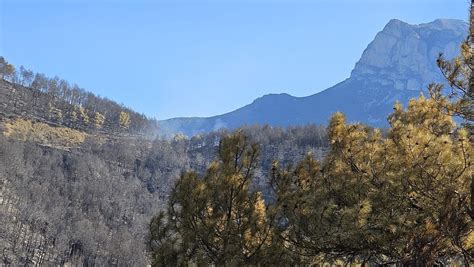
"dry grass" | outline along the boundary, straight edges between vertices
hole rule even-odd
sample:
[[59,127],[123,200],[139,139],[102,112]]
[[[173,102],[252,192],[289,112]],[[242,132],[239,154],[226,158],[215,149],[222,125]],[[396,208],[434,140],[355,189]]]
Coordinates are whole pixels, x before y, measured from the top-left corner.
[[80,131],[64,127],[53,127],[47,124],[39,122],[33,122],[29,120],[17,119],[16,120],[5,122],[5,130],[3,134],[6,136],[24,141],[31,141],[50,146],[73,147],[80,145],[86,140],[88,134]]

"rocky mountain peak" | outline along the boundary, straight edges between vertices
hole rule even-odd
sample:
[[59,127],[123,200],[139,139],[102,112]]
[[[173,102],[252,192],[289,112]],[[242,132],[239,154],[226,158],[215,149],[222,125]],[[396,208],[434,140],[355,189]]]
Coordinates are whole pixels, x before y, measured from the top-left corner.
[[396,19],[391,19],[386,25],[382,31],[384,34],[388,34],[399,38],[403,36],[407,32],[413,31],[413,28],[407,23],[403,21]]
[[436,59],[439,53],[443,53],[448,59],[453,57],[459,52],[459,45],[466,36],[467,28],[467,24],[461,20],[439,19],[429,23],[413,25],[407,23],[396,19],[392,19],[367,47],[351,74],[351,78],[360,79],[371,79],[385,86],[389,86],[398,90],[420,90],[425,88],[428,84],[439,80],[439,71],[436,65]]

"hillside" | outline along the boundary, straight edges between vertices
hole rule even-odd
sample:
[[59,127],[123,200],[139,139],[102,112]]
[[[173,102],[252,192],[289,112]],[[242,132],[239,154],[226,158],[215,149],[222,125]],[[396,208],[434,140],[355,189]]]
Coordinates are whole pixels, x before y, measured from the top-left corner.
[[427,24],[412,25],[396,19],[390,21],[368,46],[355,66],[349,78],[332,87],[310,96],[304,97],[296,97],[286,94],[270,94],[257,99],[252,103],[229,113],[209,118],[177,118],[160,121],[161,131],[169,134],[182,133],[190,136],[223,128],[233,129],[243,125],[266,124],[277,126],[302,125],[311,123],[320,124],[326,124],[331,114],[337,111],[341,111],[347,114],[349,120],[361,122],[374,126],[387,126],[386,118],[392,110],[393,105],[397,100],[405,104],[409,99],[419,96],[431,82],[443,82],[441,74],[436,65],[436,59],[439,53],[443,53],[445,57],[450,58],[457,54],[460,43],[464,40],[468,25],[464,22],[459,20],[439,19]]
[[[221,138],[226,132],[211,133],[188,139],[177,136],[169,140],[153,139],[136,131],[133,124],[127,129],[121,127],[117,120],[110,120],[98,129],[92,121],[84,125],[83,120],[70,120],[70,115],[58,118],[59,111],[63,114],[73,114],[74,106],[35,89],[0,80],[0,265],[13,266],[37,265],[72,266],[144,266],[148,265],[147,252],[144,244],[150,219],[161,210],[173,185],[183,172],[190,169],[203,172],[208,164],[215,158],[214,154]],[[283,163],[292,159],[301,159],[309,151],[319,158],[327,152],[326,129],[314,126],[305,126],[286,129],[267,127],[246,128],[245,132],[256,142],[260,144],[262,149],[261,166],[256,174],[256,187],[261,187],[265,184],[273,159],[279,159]],[[98,110],[103,107],[89,104],[87,110]],[[133,123],[133,113],[129,110]]]
[[35,79],[30,78],[29,82],[21,75],[0,78],[0,130],[4,128],[6,123],[15,124],[15,120],[19,119],[28,120],[34,123],[43,123],[53,127],[64,127],[87,133],[100,134],[111,136],[124,135],[156,135],[157,126],[155,121],[124,106],[108,99],[99,97],[76,86],[70,87],[66,81],[57,78],[49,79],[40,74],[35,75]]

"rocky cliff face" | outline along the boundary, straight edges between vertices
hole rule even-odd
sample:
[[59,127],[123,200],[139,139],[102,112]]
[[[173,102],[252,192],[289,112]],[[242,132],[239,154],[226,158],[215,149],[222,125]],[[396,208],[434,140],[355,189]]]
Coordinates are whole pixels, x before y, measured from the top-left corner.
[[397,101],[405,103],[411,98],[416,97],[425,90],[430,83],[444,81],[436,65],[436,59],[440,52],[447,58],[452,58],[458,53],[460,44],[464,39],[468,30],[468,24],[460,20],[439,19],[427,24],[413,25],[394,19],[387,24],[382,31],[378,33],[363,53],[352,72],[350,78],[332,87],[311,96],[299,98],[285,94],[281,95],[267,95],[240,109],[223,115],[207,118],[177,118],[161,122],[161,129],[169,134],[176,133],[183,133],[191,136],[201,132],[213,131],[221,127],[232,129],[247,124],[266,124],[278,126],[298,125],[311,123],[325,124],[333,112],[338,111],[344,112],[350,121],[357,121],[376,126],[387,126],[386,118],[392,110],[393,104]]
[[397,90],[419,90],[425,87],[432,82],[441,82],[440,78],[439,71],[435,63],[437,56],[442,52],[448,59],[453,57],[457,54],[460,42],[467,32],[467,24],[462,21],[456,20],[437,20],[431,23],[416,25],[410,25],[402,21],[393,19],[389,22],[382,31],[377,34],[373,42],[370,43],[352,72],[351,78],[358,79],[371,79],[385,85],[390,85]]

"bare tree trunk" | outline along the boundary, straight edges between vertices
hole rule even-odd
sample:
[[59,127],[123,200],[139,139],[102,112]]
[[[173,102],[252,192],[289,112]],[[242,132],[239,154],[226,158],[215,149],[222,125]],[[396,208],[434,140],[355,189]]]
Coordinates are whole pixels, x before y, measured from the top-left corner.
[[[473,52],[474,48],[474,0],[471,0],[470,12],[469,27],[469,31],[468,44],[470,48],[471,52]],[[474,93],[474,76],[473,72],[474,68],[474,58],[473,56],[470,60],[469,65],[471,72],[469,79],[468,99],[472,100],[472,97]],[[474,221],[474,175],[472,175],[471,178],[471,193],[470,214],[472,220],[473,218]],[[472,130],[471,126],[470,129]],[[472,105],[472,103],[469,104]],[[472,121],[469,122],[472,123]]]
[[16,248],[22,234],[23,228],[23,223],[19,222],[20,225],[15,227],[19,230],[18,231],[17,234],[14,236],[13,249],[14,252]]
[[[467,41],[472,53],[474,49],[474,0],[471,0],[470,12],[469,25],[469,35]],[[469,78],[469,82],[468,97],[472,98],[474,87],[474,76],[471,72],[471,74]],[[472,71],[474,68],[474,58],[471,58],[469,65],[470,70]]]

